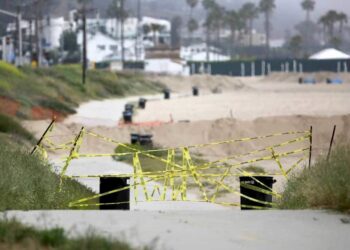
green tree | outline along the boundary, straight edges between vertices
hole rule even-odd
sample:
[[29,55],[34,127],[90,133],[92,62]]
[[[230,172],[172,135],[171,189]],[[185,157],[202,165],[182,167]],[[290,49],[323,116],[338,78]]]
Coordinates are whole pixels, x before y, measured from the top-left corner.
[[62,33],[60,40],[61,47],[63,50],[64,51],[70,52],[74,52],[79,50],[79,46],[77,42],[77,34],[74,32],[70,30],[67,30]]
[[337,41],[338,43],[339,38],[336,37],[335,30],[336,25],[339,21],[339,13],[333,10],[330,10],[324,15],[320,17],[319,22],[323,27],[324,33],[326,38],[328,35],[328,43],[331,44],[338,44],[331,41]]
[[312,47],[313,43],[313,30],[312,28],[313,24],[310,17],[310,13],[313,11],[314,11],[316,3],[314,0],[304,0],[301,2],[301,6],[304,11],[305,9],[306,14],[306,18],[304,23],[301,24],[306,27],[301,28],[306,31],[305,32],[300,34],[306,39],[304,40],[306,48]]
[[302,44],[303,40],[301,36],[300,35],[296,35],[291,38],[288,44],[288,48],[294,57],[300,57],[300,56],[302,49]]
[[162,31],[164,27],[161,25],[154,23],[152,23],[150,27],[151,30],[153,34],[153,41],[155,46],[159,45],[158,44],[157,34],[158,34]]
[[181,29],[183,22],[181,16],[174,16],[171,21],[171,45],[173,49],[178,48],[180,48],[181,44]]
[[259,10],[255,4],[250,2],[248,2],[243,5],[240,10],[241,17],[246,21],[244,22],[248,22],[248,25],[246,25],[246,28],[248,28],[249,34],[249,46],[252,47],[253,43],[253,21],[259,17]]
[[343,32],[344,29],[344,26],[347,22],[348,24],[348,18],[347,14],[346,14],[343,12],[339,12],[338,15],[338,19],[337,17],[339,24],[339,32],[341,37]]
[[306,15],[306,21],[310,22],[310,14],[313,10],[314,11],[316,3],[314,0],[303,0],[303,3],[302,1],[301,5],[303,9],[304,11],[305,9]]
[[60,44],[63,51],[64,51],[62,61],[64,63],[79,63],[81,59],[81,55],[80,48],[77,42],[77,34],[70,30],[68,30],[63,32],[60,38]]
[[197,30],[199,28],[198,25],[197,21],[193,18],[193,12],[194,8],[198,5],[199,0],[186,0],[187,3],[190,8],[190,17],[187,26],[190,36],[190,42],[192,43],[193,36],[193,32]]
[[324,17],[327,25],[330,37],[333,38],[335,35],[335,25],[338,21],[340,19],[338,19],[339,17],[337,12],[333,10],[329,10]]
[[270,21],[273,11],[276,7],[275,0],[260,0],[259,7],[260,12],[261,12],[264,14],[265,18],[265,24],[266,42],[266,56],[269,56],[270,44],[270,39],[271,25]]
[[[128,17],[128,13],[125,9],[124,7],[125,5],[125,0],[113,0],[110,4],[107,11],[107,15],[111,17],[116,19],[116,25],[120,24],[121,33],[120,31],[121,38],[120,36],[121,42],[121,58],[123,62],[125,58],[124,35],[124,23],[125,21]],[[117,38],[119,35],[120,34],[117,34]]]
[[233,58],[234,54],[234,48],[236,41],[236,34],[238,31],[239,33],[241,29],[244,28],[244,21],[242,17],[234,10],[229,10],[231,11],[227,11],[225,15],[225,22],[230,31],[230,50],[231,58]]
[[145,24],[142,26],[143,32],[147,37],[148,35],[151,31],[151,29],[150,25],[146,24]]

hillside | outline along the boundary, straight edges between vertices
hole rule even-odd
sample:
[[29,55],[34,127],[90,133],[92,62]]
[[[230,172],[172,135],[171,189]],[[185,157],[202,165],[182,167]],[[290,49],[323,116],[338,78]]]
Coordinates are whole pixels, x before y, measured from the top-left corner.
[[36,69],[34,70],[28,67],[20,69],[0,61],[0,113],[2,113],[26,119],[44,119],[54,117],[62,118],[69,114],[72,114],[79,103],[93,99],[99,99],[111,97],[121,97],[123,96],[158,92],[161,88],[161,85],[157,83],[146,80],[142,76],[135,73],[122,73],[118,74],[102,71],[93,70],[88,72],[87,82],[85,86],[81,84],[81,68],[77,65],[62,65],[49,68]]

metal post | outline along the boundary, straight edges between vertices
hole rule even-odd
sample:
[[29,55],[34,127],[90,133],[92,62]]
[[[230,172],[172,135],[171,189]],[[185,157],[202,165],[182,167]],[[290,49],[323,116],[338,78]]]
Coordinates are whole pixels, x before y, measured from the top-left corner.
[[261,75],[264,76],[265,76],[266,67],[265,62],[266,61],[262,61],[261,68],[262,66],[261,71]]
[[142,27],[141,6],[141,0],[138,0],[137,5],[137,36],[136,49],[135,54],[136,52],[136,60],[141,60],[142,58],[141,54],[142,40]]
[[30,156],[31,155],[32,155],[36,152],[37,148],[38,148],[45,137],[49,131],[51,131],[52,128],[56,120],[55,117],[51,122],[50,124],[45,131],[39,140],[36,145],[31,152]]
[[310,130],[310,142],[309,157],[309,169],[311,168],[312,158],[313,141],[313,128],[311,125]]
[[255,75],[255,62],[252,62],[251,65],[251,76],[254,77]]
[[336,125],[334,125],[334,126],[331,139],[328,153],[327,157],[327,161],[329,161],[333,145],[335,135],[336,131]]
[[121,2],[120,1],[121,15],[121,41],[122,57],[122,70],[124,67],[125,56],[124,39],[124,20],[125,22],[124,17],[125,19],[124,14],[124,0],[120,0]]
[[82,83],[84,84],[86,83],[86,79],[87,61],[87,42],[86,25],[86,7],[84,2],[82,10],[83,31],[83,55],[82,72]]

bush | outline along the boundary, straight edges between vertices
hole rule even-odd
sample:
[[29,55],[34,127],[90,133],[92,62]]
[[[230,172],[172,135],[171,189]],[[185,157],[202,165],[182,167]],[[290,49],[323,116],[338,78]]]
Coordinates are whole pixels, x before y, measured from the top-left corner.
[[318,160],[310,169],[305,168],[301,173],[289,179],[280,202],[280,207],[286,209],[296,209],[319,208],[333,209],[343,211],[350,211],[350,145],[346,146],[340,146],[335,149],[331,156],[329,161],[323,157]]
[[[47,249],[70,250],[85,250],[89,249],[110,250],[129,250],[134,249],[126,243],[116,240],[100,236],[94,233],[88,233],[84,236],[73,238],[68,238],[66,232],[61,228],[56,228],[41,230],[39,230],[29,226],[25,226],[15,220],[10,220],[6,219],[4,220],[0,220],[0,249]],[[144,250],[149,249],[145,247]]]
[[30,156],[28,152],[23,151],[5,143],[0,143],[0,176],[3,178],[0,178],[0,211],[7,210],[24,210],[47,209],[67,209],[69,202],[94,195],[92,191],[75,181],[69,180],[64,181],[62,192],[59,192],[60,182],[60,178],[51,171],[52,166],[35,156]]
[[30,141],[34,140],[33,136],[25,129],[14,119],[6,115],[0,114],[0,132],[10,134],[16,135],[21,137],[24,139],[30,140]]

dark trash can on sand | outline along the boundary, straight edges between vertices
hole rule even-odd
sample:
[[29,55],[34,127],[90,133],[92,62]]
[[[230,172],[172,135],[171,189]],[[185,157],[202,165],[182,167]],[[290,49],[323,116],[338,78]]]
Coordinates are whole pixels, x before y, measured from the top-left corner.
[[144,98],[140,98],[139,101],[139,108],[141,109],[145,109],[146,107],[147,100]]
[[152,141],[153,135],[147,134],[143,135],[139,135],[139,141],[140,145],[145,146],[152,146],[153,144],[153,139]]
[[133,133],[131,135],[130,133],[131,143],[133,145],[134,145],[138,143],[139,141],[139,134]]
[[[127,188],[121,191],[106,195],[99,198],[100,204],[100,210],[130,210],[130,189],[125,187],[129,187],[129,183],[130,177],[100,177],[100,194],[106,193],[112,191],[124,188]],[[111,203],[115,204],[107,205]]]
[[125,111],[128,111],[133,112],[134,110],[134,105],[130,104],[126,104],[125,107]]
[[132,111],[128,110],[129,111],[124,111],[123,114],[123,118],[125,123],[132,123],[132,117],[133,115]]
[[[264,193],[264,191],[271,192],[273,185],[276,181],[273,177],[265,176],[256,176],[252,177],[240,177],[240,191],[242,195],[246,196],[259,201],[271,203],[272,201],[272,194]],[[241,197],[241,210],[252,210],[261,208],[262,209],[267,209],[272,207],[268,204],[263,204],[259,202],[251,200],[242,196]]]
[[164,92],[164,99],[170,99],[171,93],[170,89],[164,89],[163,94]]
[[193,97],[194,96],[199,96],[199,88],[195,86],[192,88]]

